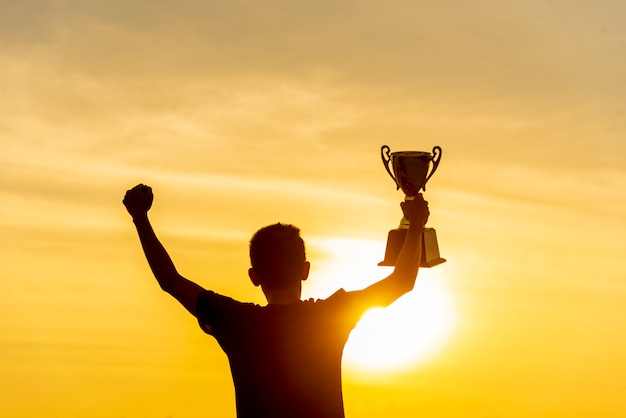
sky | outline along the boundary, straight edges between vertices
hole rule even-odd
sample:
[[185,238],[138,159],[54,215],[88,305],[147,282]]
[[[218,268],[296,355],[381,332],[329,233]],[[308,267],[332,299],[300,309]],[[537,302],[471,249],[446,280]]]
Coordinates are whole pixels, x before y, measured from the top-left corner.
[[[393,349],[406,346],[409,354],[404,364],[373,369],[347,355],[343,378],[347,417],[622,417],[625,411],[626,329],[626,41],[626,3],[619,1],[329,1],[152,1],[0,0],[0,317],[0,415],[21,418],[235,417],[234,396],[227,360],[215,341],[201,332],[194,319],[158,288],[145,262],[130,218],[120,202],[126,190],[140,182],[152,185],[156,197],[149,217],[182,274],[209,289],[246,301],[263,304],[263,295],[247,280],[249,238],[256,229],[279,220],[300,226],[313,270],[303,289],[304,297],[323,298],[338,288],[356,289],[386,276],[390,270],[376,265],[383,257],[387,232],[399,225],[401,195],[384,169],[379,152],[384,143],[394,151],[443,149],[441,163],[424,192],[445,264],[420,271],[416,290],[390,307],[389,318],[359,332],[389,341],[384,357],[397,357]],[[350,352],[364,351],[367,345],[354,331]]]

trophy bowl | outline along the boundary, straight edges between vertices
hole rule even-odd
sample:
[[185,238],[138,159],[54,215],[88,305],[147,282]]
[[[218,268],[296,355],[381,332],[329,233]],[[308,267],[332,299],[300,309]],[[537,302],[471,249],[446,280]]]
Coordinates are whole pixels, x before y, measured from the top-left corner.
[[[442,151],[439,146],[435,146],[432,153],[419,151],[403,151],[390,153],[390,148],[385,144],[381,149],[381,154],[385,168],[396,184],[398,189],[402,189],[407,197],[413,197],[417,195],[421,189],[425,191],[425,187],[427,182],[435,172],[441,159]],[[390,162],[394,173],[393,174],[389,167]],[[432,162],[432,168],[429,174],[428,170]]]

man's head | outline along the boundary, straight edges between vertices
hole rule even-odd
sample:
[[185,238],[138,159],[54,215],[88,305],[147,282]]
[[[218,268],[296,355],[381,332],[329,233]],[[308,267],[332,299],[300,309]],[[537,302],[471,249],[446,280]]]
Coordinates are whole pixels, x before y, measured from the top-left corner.
[[306,259],[304,243],[300,235],[300,230],[293,225],[277,223],[260,229],[255,233],[250,242],[250,258],[251,262],[250,277],[255,285],[270,290],[279,290],[299,286],[301,281],[307,278],[309,265]]

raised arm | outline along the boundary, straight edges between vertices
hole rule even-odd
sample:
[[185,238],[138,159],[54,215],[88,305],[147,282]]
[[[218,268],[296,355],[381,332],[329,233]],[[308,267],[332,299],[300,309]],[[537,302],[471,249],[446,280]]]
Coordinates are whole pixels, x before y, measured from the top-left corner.
[[403,246],[396,260],[395,267],[392,273],[384,279],[360,291],[362,298],[358,298],[365,303],[376,306],[387,306],[406,293],[412,290],[415,284],[421,260],[423,240],[423,230],[429,215],[428,204],[420,193],[414,200],[402,202],[401,206],[405,216],[410,221]]
[[123,203],[131,216],[135,225],[145,256],[152,271],[161,288],[180,302],[191,314],[196,315],[196,302],[198,294],[205,289],[180,275],[164,247],[158,239],[148,219],[148,212],[152,206],[153,196],[152,189],[148,186],[140,184],[126,192]]

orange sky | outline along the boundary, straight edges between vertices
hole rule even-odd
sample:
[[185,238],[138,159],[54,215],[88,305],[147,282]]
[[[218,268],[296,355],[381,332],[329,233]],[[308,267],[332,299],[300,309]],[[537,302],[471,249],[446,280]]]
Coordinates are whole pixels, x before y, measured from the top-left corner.
[[[130,220],[120,202],[125,190],[140,181],[153,185],[156,197],[151,220],[182,273],[206,287],[242,300],[262,302],[262,294],[247,282],[247,240],[257,228],[280,220],[301,226],[314,270],[303,291],[307,297],[323,297],[337,287],[357,287],[387,274],[375,264],[382,258],[387,231],[398,226],[401,196],[381,166],[380,146],[387,143],[393,151],[443,149],[442,162],[426,191],[445,264],[420,273],[421,283],[407,305],[425,303],[434,288],[448,295],[443,308],[451,320],[447,334],[429,356],[403,368],[374,373],[347,366],[343,379],[347,417],[446,417],[622,417],[625,410],[626,242],[626,30],[622,22],[626,6],[618,1],[526,2],[502,1],[447,2],[377,1],[158,2],[54,1],[0,2],[0,250],[2,289],[0,296],[0,415],[14,418],[143,417],[235,417],[234,402],[227,361],[215,342],[200,331],[193,319],[158,289],[144,261]],[[425,335],[429,312],[416,310],[402,318],[407,334]]]

